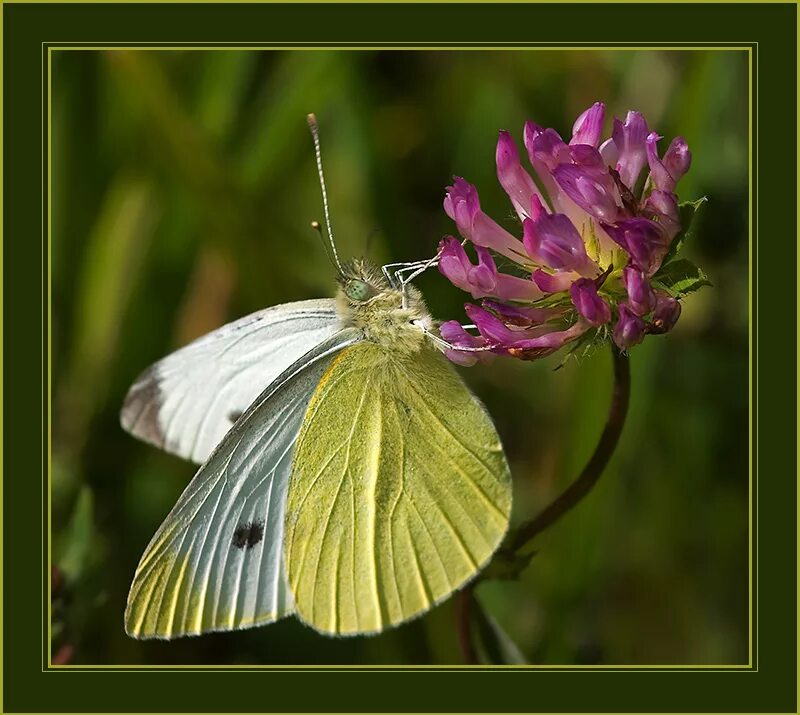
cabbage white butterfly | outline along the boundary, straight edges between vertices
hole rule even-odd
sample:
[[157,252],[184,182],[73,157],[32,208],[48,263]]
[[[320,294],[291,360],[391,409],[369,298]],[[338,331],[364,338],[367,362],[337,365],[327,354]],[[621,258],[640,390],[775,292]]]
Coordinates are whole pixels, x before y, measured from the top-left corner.
[[408,283],[433,261],[388,265],[379,270],[359,259],[340,264],[332,236],[315,119],[310,114],[330,247],[341,285],[336,299],[300,301],[262,310],[223,327],[169,355],[143,373],[131,387],[121,411],[121,425],[133,435],[202,465],[150,542],[136,570],[125,613],[126,633],[137,638],[166,638],[259,626],[293,613],[320,633],[344,635],[375,633],[418,616],[468,582],[486,564],[507,531],[511,504],[511,480],[501,442],[489,416],[440,351],[444,344],[418,290]]

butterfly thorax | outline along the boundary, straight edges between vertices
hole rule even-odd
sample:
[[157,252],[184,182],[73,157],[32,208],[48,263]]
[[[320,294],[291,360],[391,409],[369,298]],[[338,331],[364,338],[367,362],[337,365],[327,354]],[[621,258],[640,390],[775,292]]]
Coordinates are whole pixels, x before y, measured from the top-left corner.
[[426,347],[427,339],[422,328],[432,329],[434,324],[420,292],[411,285],[405,286],[405,307],[402,291],[389,286],[380,270],[363,260],[355,259],[346,264],[340,282],[341,287],[337,295],[337,306],[339,314],[344,324],[362,330],[366,340],[380,345],[398,355],[410,355]]

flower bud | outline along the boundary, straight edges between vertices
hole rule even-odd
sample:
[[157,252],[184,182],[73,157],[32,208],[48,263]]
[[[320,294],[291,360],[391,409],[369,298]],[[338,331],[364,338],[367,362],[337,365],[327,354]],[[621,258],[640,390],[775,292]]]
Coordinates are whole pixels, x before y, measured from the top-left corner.
[[646,330],[646,323],[638,316],[624,303],[620,303],[618,307],[619,313],[619,317],[613,331],[613,339],[616,345],[622,350],[629,348],[642,342],[645,336]]
[[623,270],[622,279],[628,298],[627,302],[631,309],[636,315],[641,316],[649,314],[655,306],[656,298],[655,294],[644,272],[634,265],[628,265]]
[[599,296],[595,281],[587,278],[582,278],[575,281],[570,288],[570,294],[573,304],[581,316],[591,325],[598,326],[608,322],[611,318],[610,308],[606,301]]
[[612,133],[612,138],[617,151],[617,157],[615,166],[623,183],[632,190],[635,186],[640,173],[647,160],[646,154],[645,143],[648,133],[647,123],[640,113],[629,110],[624,123],[615,118]]
[[656,302],[653,316],[650,327],[650,332],[656,334],[666,333],[673,328],[681,314],[681,306],[678,300],[663,292],[659,292],[656,298]]
[[679,136],[673,139],[663,158],[663,164],[676,183],[687,173],[691,166],[692,156],[685,139]]
[[601,135],[605,112],[605,105],[601,102],[597,102],[582,113],[576,120],[573,126],[573,135],[569,145],[578,145],[583,144],[597,147]]
[[443,204],[446,213],[456,224],[460,234],[466,238],[470,238],[474,216],[480,211],[480,204],[477,191],[474,186],[460,177],[454,177],[454,182],[452,186],[448,186]]
[[654,132],[647,136],[646,145],[647,158],[650,169],[652,182],[657,190],[673,192],[679,179],[687,172],[691,165],[691,153],[686,142],[683,137],[677,137],[672,141],[665,154],[663,160],[659,159],[656,144],[661,137]]

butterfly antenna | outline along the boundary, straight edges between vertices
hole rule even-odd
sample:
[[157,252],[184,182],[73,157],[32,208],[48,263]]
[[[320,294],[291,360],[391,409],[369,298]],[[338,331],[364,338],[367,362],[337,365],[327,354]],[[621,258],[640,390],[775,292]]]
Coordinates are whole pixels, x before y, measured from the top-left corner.
[[[326,186],[324,177],[317,120],[315,114],[311,113],[307,115],[307,122],[313,138],[318,175],[322,194],[324,214],[327,233],[327,241],[326,245],[330,247],[332,257],[335,265],[341,276],[344,272],[337,253],[332,230]],[[319,231],[321,236],[323,235],[321,228],[317,222],[313,222],[312,227]]]

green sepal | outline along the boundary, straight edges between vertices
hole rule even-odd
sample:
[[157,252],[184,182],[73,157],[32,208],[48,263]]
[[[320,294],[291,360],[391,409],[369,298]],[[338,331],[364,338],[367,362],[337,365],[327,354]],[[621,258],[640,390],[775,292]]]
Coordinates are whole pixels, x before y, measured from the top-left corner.
[[589,357],[600,347],[605,344],[608,332],[606,326],[601,326],[598,328],[590,329],[573,342],[561,361],[553,370],[558,370],[564,367],[570,358],[574,358],[579,361]]
[[693,235],[693,225],[700,207],[708,201],[707,197],[702,197],[694,201],[687,201],[679,204],[679,211],[681,230],[674,238],[666,255],[662,264],[670,263],[679,252],[688,238]]
[[662,266],[653,277],[654,286],[664,289],[674,297],[680,298],[699,289],[704,286],[712,286],[711,282],[703,271],[689,260],[684,258],[674,260]]

